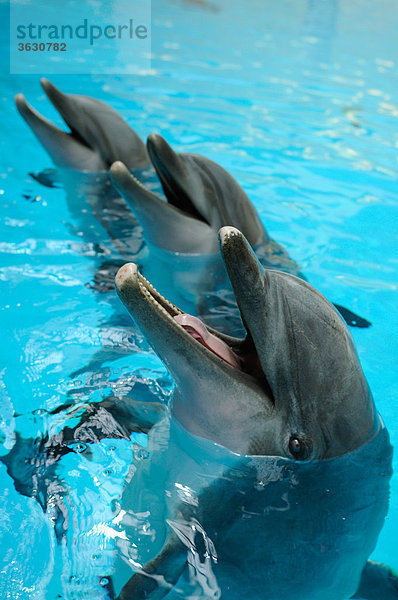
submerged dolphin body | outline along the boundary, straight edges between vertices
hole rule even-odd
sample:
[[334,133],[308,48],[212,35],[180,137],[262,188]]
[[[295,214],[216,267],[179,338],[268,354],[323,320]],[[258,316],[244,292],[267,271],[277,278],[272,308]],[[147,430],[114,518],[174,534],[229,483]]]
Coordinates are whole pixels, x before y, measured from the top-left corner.
[[[134,177],[120,161],[110,167],[114,185],[129,204],[143,228],[143,234],[154,255],[153,261],[146,268],[149,278],[161,289],[167,289],[167,295],[188,311],[188,305],[184,306],[184,297],[188,296],[187,290],[196,290],[190,295],[195,299],[196,311],[210,323],[220,327],[220,322],[230,320],[232,324],[226,332],[235,334],[239,329],[239,318],[233,308],[234,302],[227,275],[217,252],[217,231],[224,226],[235,226],[244,234],[264,267],[281,270],[304,278],[298,266],[281,246],[269,237],[252,203],[235,179],[218,164],[201,155],[174,152],[168,143],[159,135],[150,135],[147,142],[148,153],[155,168],[168,202],[166,203]],[[349,325],[365,327],[371,323],[340,306],[336,306]],[[189,276],[184,282],[184,272],[189,274],[195,271],[196,285]],[[160,273],[168,272],[168,282],[164,282]]]
[[21,493],[37,497],[48,489],[56,505],[58,540],[63,538],[68,515],[65,486],[58,487],[54,474],[55,463],[68,452],[90,452],[90,444],[104,437],[128,438],[131,431],[149,432],[147,460],[131,466],[118,511],[110,525],[120,554],[107,596],[121,600],[180,598],[239,600],[244,595],[256,600],[346,600],[352,594],[363,600],[398,600],[398,580],[387,567],[366,562],[374,547],[388,507],[391,452],[388,434],[378,415],[348,331],[333,307],[304,281],[284,273],[263,270],[241,233],[226,227],[221,234],[224,259],[247,332],[246,340],[233,339],[208,328],[164,299],[130,264],[122,268],[117,278],[118,293],[173,375],[176,385],[170,419],[164,405],[120,398],[108,399],[88,409],[78,426],[68,429],[38,445],[32,440],[17,440],[14,450],[2,459]]
[[[162,549],[124,585],[118,582],[119,600],[137,600],[143,598],[222,598],[233,600],[246,596],[254,599],[281,600],[345,600],[356,592],[367,559],[375,545],[387,511],[391,465],[391,449],[388,436],[376,409],[348,330],[333,306],[306,282],[288,274],[263,268],[241,233],[228,226],[220,231],[223,257],[246,330],[246,339],[231,338],[208,328],[161,296],[131,263],[121,268],[116,279],[119,296],[173,376],[176,385],[171,412],[170,438],[183,448],[181,455],[166,450],[165,488],[169,506],[163,511],[170,529]],[[142,514],[142,493],[134,480],[124,491],[119,526],[134,538],[133,515]],[[139,559],[128,552],[124,542],[124,563],[139,565]],[[370,567],[366,567],[360,589],[363,598],[368,598],[366,589]],[[144,481],[153,486],[158,474],[156,463],[153,471],[146,474]],[[396,581],[385,598],[398,598]],[[154,510],[157,505],[152,496],[146,510]],[[378,581],[388,580],[384,570]],[[145,531],[153,531],[149,522]]]

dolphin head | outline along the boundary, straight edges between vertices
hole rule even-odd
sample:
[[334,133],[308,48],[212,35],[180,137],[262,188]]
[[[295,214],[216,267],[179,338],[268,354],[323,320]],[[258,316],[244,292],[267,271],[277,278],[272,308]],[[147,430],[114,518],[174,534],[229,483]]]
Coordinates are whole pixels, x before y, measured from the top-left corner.
[[148,243],[169,251],[187,254],[208,254],[217,252],[217,232],[222,225],[239,226],[253,247],[268,241],[268,237],[254,207],[236,180],[218,164],[203,156],[186,153],[176,153],[161,135],[149,135],[147,142],[148,154],[160,180],[167,202],[162,200],[138,181],[121,162],[116,162],[111,169],[112,180],[115,187],[131,207],[143,228],[145,237]]
[[282,272],[263,269],[242,233],[232,227],[223,227],[220,232],[221,251],[246,331],[245,339],[231,338],[207,327],[195,317],[185,314],[159,294],[131,263],[123,266],[115,277],[118,294],[172,375],[176,385],[172,411],[176,419],[191,433],[213,440],[240,454],[279,456],[299,460],[318,460],[342,455],[356,449],[374,436],[380,425],[371,394],[362,370],[348,329],[334,308],[319,292],[302,280]]
[[163,137],[153,134],[147,138],[147,148],[149,156],[161,183],[166,197],[170,203],[188,212],[207,223],[217,232],[224,225],[239,226],[252,246],[256,246],[266,234],[259,218],[253,206],[244,191],[235,179],[221,166],[205,156],[189,153],[176,153]]
[[15,98],[17,109],[28,124],[57,166],[70,168],[80,171],[96,171],[107,170],[114,161],[119,160],[123,161],[130,169],[148,167],[149,160],[144,143],[119,115],[116,111],[99,101],[87,96],[69,94],[65,94],[59,90],[47,79],[42,79],[41,83],[46,95],[70,129],[69,133],[61,130],[44,118],[28,104],[22,94],[18,94]]

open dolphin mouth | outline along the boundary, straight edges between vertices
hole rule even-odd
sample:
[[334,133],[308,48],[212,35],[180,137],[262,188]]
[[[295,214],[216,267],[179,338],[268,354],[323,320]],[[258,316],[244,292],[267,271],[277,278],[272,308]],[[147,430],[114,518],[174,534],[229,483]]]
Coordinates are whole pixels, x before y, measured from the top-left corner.
[[[268,394],[270,393],[270,388],[260,364],[260,360],[257,353],[250,330],[246,327],[247,335],[245,339],[236,338],[223,334],[208,326],[197,317],[185,313],[159,293],[145,277],[139,273],[137,266],[133,263],[128,263],[119,269],[116,279],[116,286],[122,299],[125,293],[125,283],[128,279],[128,287],[134,286],[136,291],[146,303],[149,303],[156,314],[167,321],[167,328],[182,330],[187,337],[201,345],[204,350],[210,352],[214,357],[215,361],[220,360],[235,369],[257,380],[260,385],[265,387]],[[245,323],[244,314],[242,318]]]
[[209,331],[204,323],[198,318],[185,313],[184,314],[174,316],[175,321],[183,327],[188,334],[217,356],[233,367],[243,370],[241,360],[237,354],[221,339]]
[[151,303],[155,310],[162,313],[165,317],[169,319],[170,324],[176,325],[185,331],[188,335],[199,343],[205,348],[234,368],[244,371],[244,362],[235,349],[234,349],[224,340],[233,341],[239,344],[241,340],[230,338],[208,327],[198,318],[182,311],[176,306],[170,302],[156,290],[148,280],[139,273],[137,266],[133,263],[129,263],[121,268],[118,273],[116,281],[117,285],[124,276],[127,269],[129,276],[135,277],[136,283],[142,295],[146,301]]
[[76,141],[88,148],[93,149],[93,148],[88,139],[84,137],[84,127],[77,128],[80,119],[78,117],[77,121],[74,125],[73,121],[76,121],[76,115],[72,115],[67,96],[55,87],[49,80],[43,78],[40,80],[43,89],[47,97],[53,105],[64,121],[67,126],[70,130],[70,132],[66,132],[69,136],[73,137]]
[[358,359],[352,339],[345,324],[332,305],[316,290],[299,278],[276,270],[263,269],[243,234],[232,226],[221,228],[219,235],[222,255],[246,333],[245,339],[232,338],[207,326],[197,318],[183,312],[160,294],[139,272],[135,264],[126,264],[117,272],[116,283],[118,294],[154,349],[170,372],[176,384],[176,391],[173,398],[173,411],[179,421],[188,431],[218,442],[239,453],[278,455],[305,461],[317,457],[328,458],[348,452],[364,443],[378,426],[372,397]]

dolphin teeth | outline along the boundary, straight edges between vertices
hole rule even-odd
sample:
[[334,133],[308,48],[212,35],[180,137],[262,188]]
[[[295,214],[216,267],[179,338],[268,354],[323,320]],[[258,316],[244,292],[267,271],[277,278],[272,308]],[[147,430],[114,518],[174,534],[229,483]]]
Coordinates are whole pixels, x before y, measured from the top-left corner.
[[138,281],[140,290],[150,302],[154,304],[160,310],[169,317],[184,313],[178,308],[174,305],[158,292],[154,286],[142,275],[138,272]]
[[148,192],[152,191],[150,190],[140,181],[139,180],[130,170],[129,172],[130,176],[131,176],[135,183],[136,184],[141,188],[147,192]]

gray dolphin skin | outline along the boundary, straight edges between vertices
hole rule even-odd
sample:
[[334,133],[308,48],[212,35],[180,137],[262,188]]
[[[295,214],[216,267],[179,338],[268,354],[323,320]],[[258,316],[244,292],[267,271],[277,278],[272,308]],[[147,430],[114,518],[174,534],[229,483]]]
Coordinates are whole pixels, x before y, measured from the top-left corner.
[[143,234],[149,244],[175,253],[194,254],[209,254],[218,252],[217,234],[220,227],[227,225],[239,227],[253,248],[268,247],[268,266],[283,269],[296,274],[298,270],[297,265],[280,246],[270,239],[253,205],[237,181],[217,163],[203,156],[189,153],[176,153],[161,135],[149,135],[147,142],[148,153],[163,188],[167,203],[163,201],[139,182],[120,161],[111,166],[112,179],[115,186],[131,207],[143,227]]
[[44,92],[70,129],[69,133],[63,131],[42,116],[28,104],[22,94],[18,94],[15,98],[17,109],[51,157],[55,165],[81,171],[97,172],[107,170],[115,160],[121,160],[131,169],[148,167],[150,163],[144,143],[120,116],[117,112],[102,102],[87,96],[70,94],[66,94],[57,89],[51,82],[43,78],[41,82]]
[[186,429],[196,435],[209,438],[240,454],[264,454],[292,457],[291,447],[297,447],[294,456],[307,459],[326,459],[353,450],[374,436],[380,424],[369,388],[361,368],[350,333],[334,307],[318,292],[303,280],[282,272],[264,269],[241,232],[226,226],[220,232],[223,257],[247,334],[244,340],[234,339],[209,330],[209,338],[188,314],[184,320],[179,309],[163,298],[139,272],[134,264],[126,264],[117,272],[116,283],[118,294],[136,322],[169,370],[176,383],[177,391],[173,404],[173,414]]
[[[204,326],[198,319],[183,313],[155,290],[133,264],[126,264],[117,272],[116,285],[120,298],[170,372],[176,384],[170,419],[192,440],[207,440],[216,448],[223,448],[225,468],[219,467],[219,477],[203,477],[201,484],[193,483],[194,464],[185,483],[177,476],[178,489],[189,490],[183,503],[180,496],[167,515],[170,532],[161,551],[117,590],[119,600],[174,598],[224,598],[230,600],[246,597],[271,600],[346,600],[359,589],[366,600],[369,567],[365,564],[375,545],[387,511],[391,465],[391,450],[388,434],[378,414],[347,327],[333,306],[305,281],[286,273],[264,269],[241,232],[230,226],[220,230],[221,251],[246,331],[245,339],[231,338]],[[132,493],[125,493],[123,509],[135,513],[135,507],[127,506]],[[398,598],[395,584],[385,598]],[[388,580],[385,569],[379,581]]]
[[[242,328],[227,275],[218,251],[218,231],[222,225],[237,226],[244,234],[265,266],[299,274],[298,266],[281,246],[269,237],[253,205],[239,184],[228,172],[215,162],[203,156],[186,153],[176,153],[160,135],[149,135],[147,142],[148,153],[163,189],[167,202],[145,186],[120,161],[111,166],[112,181],[115,187],[131,208],[143,229],[143,236],[153,257],[145,266],[145,273],[162,293],[166,293],[170,299],[184,310],[198,315],[208,323],[228,334],[236,335],[241,333]],[[166,281],[163,273],[169,274]]]
[[[143,236],[149,245],[178,255],[180,261],[186,256],[186,271],[196,267],[189,264],[189,256],[200,254],[214,257],[211,265],[206,264],[206,271],[212,271],[212,278],[207,277],[205,273],[197,273],[197,294],[196,311],[210,323],[209,312],[219,312],[220,296],[228,300],[229,283],[224,269],[217,255],[217,233],[222,226],[235,226],[242,232],[254,250],[264,267],[281,270],[305,279],[297,264],[288,254],[285,249],[268,235],[253,205],[237,181],[221,166],[204,156],[186,153],[176,153],[161,135],[149,135],[147,142],[148,153],[162,186],[167,203],[149,190],[119,161],[111,167],[112,180],[116,188],[130,206],[143,228]],[[371,323],[342,306],[335,305],[349,325],[366,328]],[[232,325],[226,332],[235,334],[240,329],[229,305],[228,312]],[[151,279],[157,283],[159,278],[156,272],[150,272]],[[178,288],[184,283],[180,277]],[[221,305],[221,313],[226,308]],[[212,309],[211,302],[216,304]],[[222,293],[227,289],[227,295]]]
[[[237,181],[217,163],[203,156],[187,153],[176,153],[160,135],[149,135],[147,149],[139,137],[113,109],[90,97],[63,93],[47,80],[42,78],[41,83],[46,94],[69,128],[70,133],[61,130],[45,119],[28,104],[22,94],[16,95],[16,104],[20,113],[58,167],[57,172],[51,176],[46,172],[33,177],[45,185],[51,185],[52,179],[60,181],[66,189],[68,205],[77,222],[77,231],[84,233],[88,241],[101,245],[101,235],[96,229],[94,218],[101,223],[125,260],[135,260],[142,244],[132,232],[137,230],[136,216],[143,229],[143,236],[154,252],[154,248],[160,249],[160,254],[146,264],[146,272],[160,289],[166,290],[162,280],[162,273],[171,271],[172,300],[195,312],[219,328],[223,322],[227,333],[240,333],[241,325],[230,305],[231,292],[225,272],[217,253],[217,233],[220,227],[227,225],[238,227],[255,250],[264,267],[279,269],[300,276],[299,267],[282,247],[269,237],[254,207]],[[349,325],[361,327],[370,326],[369,322],[343,307],[337,306]],[[111,173],[114,186],[124,199],[120,198],[110,183],[108,171],[113,162]],[[167,203],[159,196],[159,180]],[[197,256],[204,256],[203,264],[198,264]],[[91,215],[84,209],[88,203],[91,207]],[[195,271],[195,278],[184,276]],[[158,180],[154,179],[154,166]]]
[[[63,119],[70,131],[63,131],[39,114],[26,100],[22,94],[18,94],[15,98],[17,109],[39,141],[48,153],[57,168],[38,174],[30,174],[39,182],[50,187],[55,184],[60,184],[65,188],[68,207],[73,216],[77,234],[99,247],[103,244],[105,230],[125,260],[135,260],[142,245],[142,236],[134,235],[138,224],[135,217],[123,199],[118,195],[110,181],[109,167],[116,160],[121,160],[150,186],[155,176],[145,145],[137,134],[120,116],[117,112],[102,102],[87,96],[63,93],[46,79],[42,79],[41,84],[47,97]],[[98,221],[103,227],[98,229]]]

